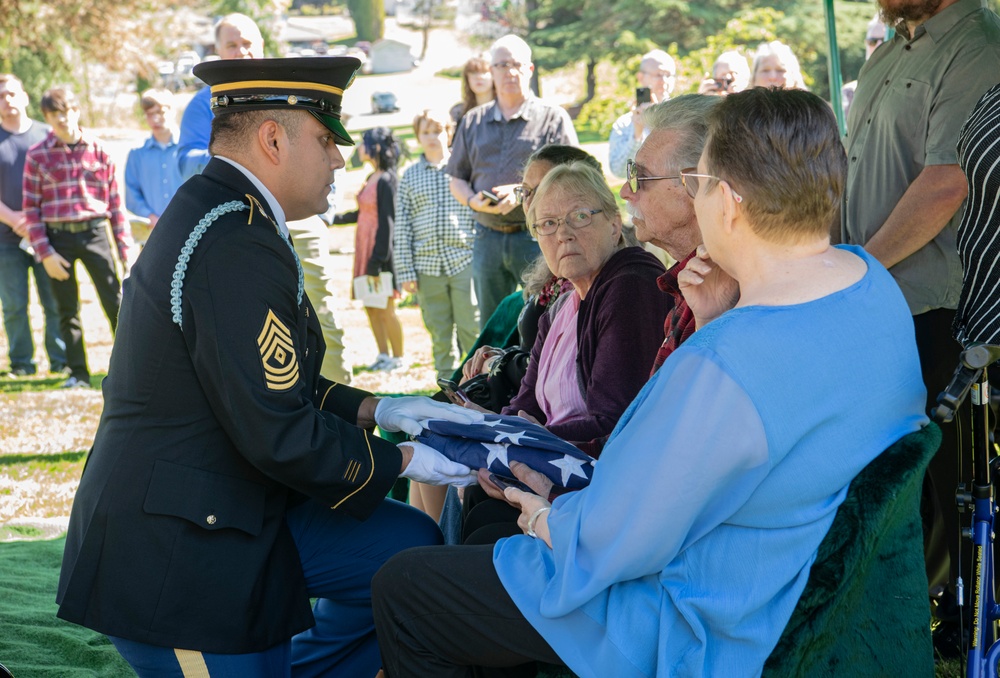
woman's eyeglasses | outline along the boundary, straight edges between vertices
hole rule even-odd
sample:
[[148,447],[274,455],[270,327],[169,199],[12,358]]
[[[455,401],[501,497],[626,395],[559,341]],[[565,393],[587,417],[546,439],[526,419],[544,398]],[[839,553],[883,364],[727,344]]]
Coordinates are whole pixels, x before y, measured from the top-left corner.
[[638,176],[638,167],[634,160],[628,159],[626,166],[626,176],[627,182],[632,193],[638,193],[640,186],[640,182],[669,179],[681,179],[680,175],[664,176]]
[[[708,179],[713,179],[720,182],[726,181],[718,176],[697,173],[697,168],[692,167],[681,170],[680,175],[680,179],[688,194],[692,199],[696,197],[699,189],[699,179],[703,178]],[[734,190],[730,184],[730,189],[736,202],[741,204],[743,197]]]
[[536,220],[530,227],[531,233],[536,236],[546,236],[555,233],[560,223],[564,222],[571,228],[575,230],[584,228],[590,225],[593,220],[593,216],[604,211],[600,209],[581,209],[571,211],[564,218],[552,217],[543,217]]

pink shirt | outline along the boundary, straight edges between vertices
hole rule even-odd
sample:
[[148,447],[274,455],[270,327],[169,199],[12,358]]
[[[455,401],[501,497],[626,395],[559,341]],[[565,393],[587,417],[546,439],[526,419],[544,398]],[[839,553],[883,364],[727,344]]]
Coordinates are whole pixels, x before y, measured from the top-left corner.
[[577,370],[578,344],[577,337],[577,318],[581,300],[576,290],[564,294],[565,300],[558,309],[540,354],[536,392],[537,401],[546,417],[546,426],[560,423],[588,413]]

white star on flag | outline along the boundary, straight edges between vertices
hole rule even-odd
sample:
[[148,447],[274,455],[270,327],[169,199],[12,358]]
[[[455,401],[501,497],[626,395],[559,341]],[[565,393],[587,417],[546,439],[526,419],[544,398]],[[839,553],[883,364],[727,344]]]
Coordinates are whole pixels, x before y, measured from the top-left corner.
[[505,467],[509,468],[508,453],[508,444],[502,444],[481,442],[481,443],[489,452],[486,462],[485,468],[489,469],[493,461],[499,459]]
[[574,475],[587,479],[586,475],[582,470],[584,461],[567,454],[561,460],[553,460],[548,462],[561,470],[562,478],[562,485],[566,486],[571,476]]
[[534,440],[523,431],[511,432],[500,431],[497,435],[494,442],[500,442],[505,440],[512,444],[519,445],[525,445],[521,441],[522,439],[527,440]]

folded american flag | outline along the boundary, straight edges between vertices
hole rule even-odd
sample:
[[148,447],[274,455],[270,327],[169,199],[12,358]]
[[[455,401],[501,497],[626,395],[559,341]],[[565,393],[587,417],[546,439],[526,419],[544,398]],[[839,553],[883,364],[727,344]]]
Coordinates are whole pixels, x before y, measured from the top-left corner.
[[514,461],[521,462],[549,478],[556,486],[571,489],[581,489],[589,484],[596,460],[542,427],[515,416],[486,414],[481,424],[460,424],[442,420],[430,419],[421,421],[425,431],[415,439],[437,450],[450,459],[475,469],[484,468],[501,476],[514,477],[508,465]]

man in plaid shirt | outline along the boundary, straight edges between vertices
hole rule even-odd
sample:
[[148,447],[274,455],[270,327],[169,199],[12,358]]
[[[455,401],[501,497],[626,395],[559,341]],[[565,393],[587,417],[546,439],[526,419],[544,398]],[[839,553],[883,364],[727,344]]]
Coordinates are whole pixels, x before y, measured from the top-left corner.
[[79,259],[90,275],[114,334],[121,300],[120,282],[106,227],[110,224],[122,263],[126,264],[125,224],[112,160],[96,140],[83,133],[79,125],[80,109],[74,94],[69,89],[53,88],[46,92],[41,101],[42,113],[52,130],[45,139],[28,151],[24,171],[23,206],[30,240],[36,256],[50,277],[59,312],[61,334],[66,346],[67,363],[71,372],[63,387],[90,387],[90,382],[79,310],[79,291],[73,263]]

